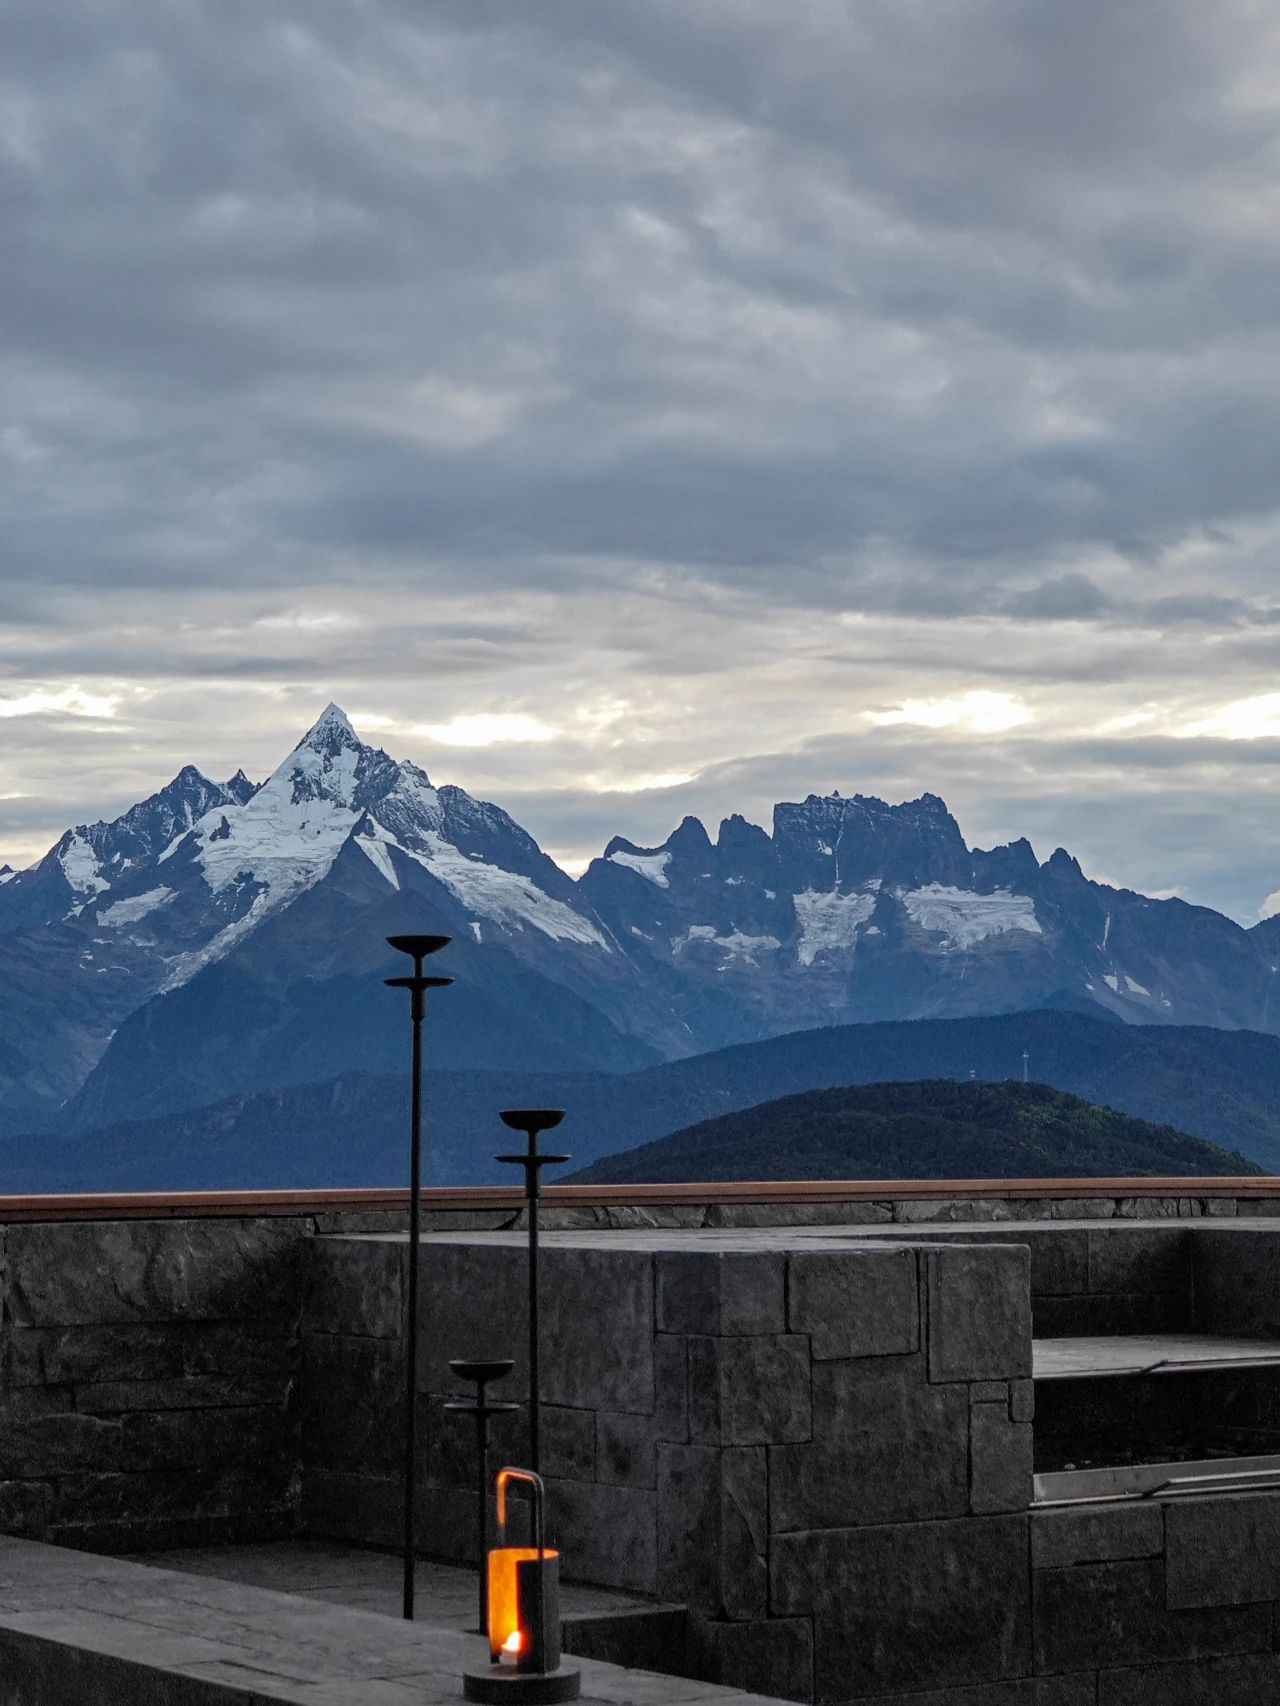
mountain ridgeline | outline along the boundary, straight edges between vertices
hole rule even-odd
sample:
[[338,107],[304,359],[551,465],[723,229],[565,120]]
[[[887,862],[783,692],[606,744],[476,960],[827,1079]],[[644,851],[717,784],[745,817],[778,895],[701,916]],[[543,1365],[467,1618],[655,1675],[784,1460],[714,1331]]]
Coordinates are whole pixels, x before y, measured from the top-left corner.
[[[233,1103],[248,1112],[259,1095],[289,1096],[342,1077],[403,1072],[406,1013],[380,980],[401,969],[383,938],[399,930],[434,930],[454,938],[441,967],[456,983],[431,1004],[428,1057],[435,1068],[465,1074],[630,1075],[730,1047],[857,1024],[1074,1009],[1126,1030],[1198,1026],[1280,1033],[1271,998],[1280,922],[1247,931],[1216,912],[1094,884],[1062,849],[1041,863],[1025,840],[989,851],[970,849],[942,801],[931,795],[899,805],[839,793],[776,806],[771,831],[730,816],[714,836],[689,817],[656,849],[615,838],[575,881],[506,812],[362,742],[341,710],[331,705],[265,783],[210,780],[191,767],[119,818],[69,829],[35,866],[0,873],[0,1133],[82,1134]],[[682,1104],[665,1131],[705,1111]]]
[[807,1091],[697,1124],[655,1142],[605,1158],[571,1176],[574,1183],[669,1183],[747,1180],[936,1179],[1238,1176],[1262,1173],[1262,1169],[1239,1156],[1169,1127],[1154,1125],[1039,1084],[924,1081]]
[[[891,1081],[941,1080],[1000,1083],[1021,1078],[1025,1050],[1033,1077],[1081,1098],[1240,1152],[1272,1172],[1280,1172],[1280,1038],[1195,1027],[1131,1027],[1071,1013],[1043,1011],[987,1018],[895,1022],[816,1029],[621,1073],[432,1070],[427,1076],[425,1177],[433,1185],[509,1182],[511,1172],[493,1160],[508,1145],[498,1110],[515,1105],[563,1106],[568,1113],[557,1140],[580,1167],[700,1122],[808,1091]],[[408,1089],[402,1062],[393,1073],[357,1073],[226,1098],[208,1107],[50,1138],[16,1136],[0,1141],[0,1192],[399,1185],[404,1179]]]

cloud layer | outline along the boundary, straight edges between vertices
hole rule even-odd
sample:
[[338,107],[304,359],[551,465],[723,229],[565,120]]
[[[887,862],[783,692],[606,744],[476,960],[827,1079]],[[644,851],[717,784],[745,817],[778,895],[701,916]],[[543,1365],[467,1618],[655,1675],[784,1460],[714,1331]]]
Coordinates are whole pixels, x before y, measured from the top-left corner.
[[558,855],[581,861],[612,832],[659,838],[684,811],[753,813],[810,790],[944,793],[972,839],[1067,843],[1096,875],[1253,915],[1277,886],[1280,372],[1280,23],[1253,1],[960,0],[945,9],[917,0],[611,0],[607,3],[188,0],[176,5],[15,2],[0,76],[0,327],[0,855],[32,858],[72,819],[118,810],[189,760],[215,774],[266,769],[331,696],[389,748],[510,807]]

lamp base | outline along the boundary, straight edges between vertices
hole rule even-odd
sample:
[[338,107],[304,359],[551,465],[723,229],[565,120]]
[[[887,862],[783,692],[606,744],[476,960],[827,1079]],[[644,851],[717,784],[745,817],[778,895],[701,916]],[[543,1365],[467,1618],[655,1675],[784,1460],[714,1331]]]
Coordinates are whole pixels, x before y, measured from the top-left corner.
[[463,1696],[465,1700],[491,1706],[553,1706],[578,1699],[581,1687],[581,1671],[563,1666],[550,1673],[521,1672],[513,1666],[493,1665],[479,1671],[465,1672],[463,1680]]

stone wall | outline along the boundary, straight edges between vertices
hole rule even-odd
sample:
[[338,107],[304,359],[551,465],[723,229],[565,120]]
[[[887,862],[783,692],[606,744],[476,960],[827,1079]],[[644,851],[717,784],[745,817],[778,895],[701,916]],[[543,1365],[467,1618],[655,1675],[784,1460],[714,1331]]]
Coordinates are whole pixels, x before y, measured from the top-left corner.
[[[994,1226],[979,1243],[757,1233],[708,1239],[660,1231],[564,1235],[545,1250],[545,1471],[566,1574],[655,1595],[690,1607],[688,1661],[696,1675],[782,1697],[873,1706],[1172,1706],[1194,1701],[1280,1702],[1280,1661],[1272,1647],[1280,1584],[1280,1493],[1054,1508],[1032,1508],[1031,1275],[1053,1296],[1158,1296],[1184,1284],[1193,1257],[1175,1227],[1107,1232],[1060,1228],[1037,1250],[999,1243]],[[303,1514],[311,1531],[393,1544],[398,1537],[399,1314],[403,1292],[404,1246],[383,1239],[319,1239],[312,1313],[304,1333]],[[470,1558],[475,1511],[471,1436],[439,1411],[450,1356],[511,1354],[518,1364],[504,1395],[523,1399],[524,1249],[510,1237],[436,1242],[426,1252],[422,1419],[431,1437],[420,1514],[425,1544],[445,1557]],[[505,1426],[492,1462],[523,1457],[523,1416]],[[1232,1232],[1211,1262],[1231,1268]]]
[[299,1329],[313,1223],[286,1219],[22,1224],[0,1229],[0,1531],[110,1551],[263,1536],[287,1530],[293,1520],[298,1462],[296,1393]]
[[[1005,1246],[921,1248],[830,1242],[797,1250],[756,1240],[700,1247],[698,1238],[583,1236],[544,1249],[544,1475],[567,1574],[689,1605],[697,1669],[713,1679],[791,1698],[841,1699],[1029,1674],[1028,1508],[1031,1497],[1031,1338],[1027,1250]],[[309,1531],[392,1544],[398,1533],[399,1356],[396,1335],[403,1280],[403,1246],[382,1240],[320,1239],[315,1254],[321,1271],[304,1340],[303,1513]],[[518,1365],[503,1394],[523,1398],[524,1251],[517,1239],[433,1243],[423,1258],[429,1308],[424,1337],[422,1413],[430,1442],[420,1515],[424,1544],[448,1558],[471,1556],[475,1470],[470,1436],[440,1413],[449,1356],[513,1355]],[[524,1455],[522,1415],[496,1441],[494,1463]]]

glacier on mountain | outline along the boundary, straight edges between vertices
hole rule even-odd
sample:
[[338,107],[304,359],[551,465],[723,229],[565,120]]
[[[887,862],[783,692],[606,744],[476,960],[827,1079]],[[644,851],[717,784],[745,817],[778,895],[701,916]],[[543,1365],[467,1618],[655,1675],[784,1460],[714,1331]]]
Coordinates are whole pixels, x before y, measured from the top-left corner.
[[666,851],[644,854],[618,849],[608,855],[609,862],[634,871],[664,890],[670,886],[665,872],[672,855]]
[[1011,931],[1021,931],[1039,935],[1043,934],[1031,897],[1000,891],[982,894],[934,883],[901,895],[902,903],[909,916],[921,929],[942,935],[949,946],[966,950],[988,937]]
[[822,892],[809,889],[796,894],[793,899],[800,936],[796,952],[797,962],[803,966],[812,966],[819,954],[830,954],[855,946],[862,926],[873,917],[877,904],[875,893],[856,893]]
[[120,928],[137,922],[173,900],[175,891],[163,885],[136,896],[112,902],[98,911],[96,915],[96,922],[100,927]]

